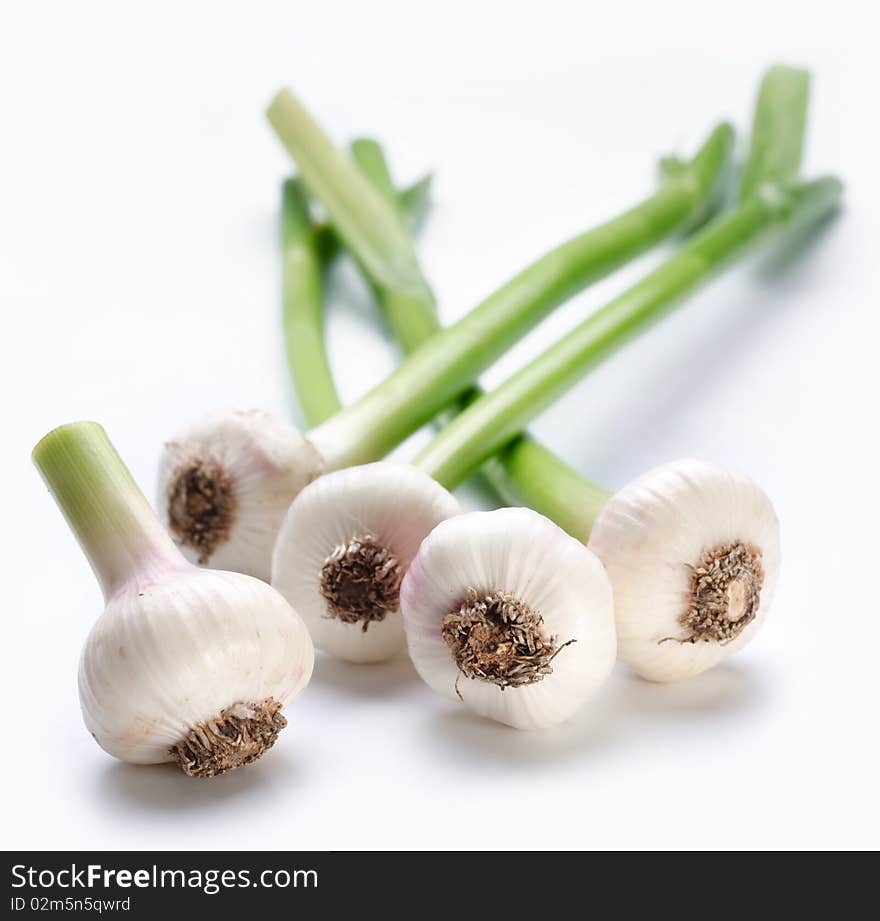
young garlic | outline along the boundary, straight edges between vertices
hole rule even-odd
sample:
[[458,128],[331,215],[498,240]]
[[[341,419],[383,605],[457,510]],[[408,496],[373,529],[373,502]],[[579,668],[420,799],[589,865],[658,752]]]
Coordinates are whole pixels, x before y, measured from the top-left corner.
[[[399,613],[399,584],[423,537],[442,521],[461,512],[458,502],[448,491],[416,469],[406,464],[380,463],[328,473],[306,487],[294,501],[280,529],[273,559],[273,584],[302,615],[317,647],[350,662],[377,662],[391,657],[406,645]],[[369,475],[375,469],[379,476]]]
[[[605,567],[613,592],[619,657],[645,679],[667,682],[685,679],[711,668],[750,642],[759,630],[772,601],[780,564],[779,523],[769,498],[750,478],[698,460],[678,460],[652,469],[613,495],[586,479],[530,438],[518,439],[500,458],[518,498],[588,545]],[[422,581],[441,580],[445,575],[440,565],[418,553],[408,572],[421,571]],[[411,647],[408,606],[415,602],[418,586],[408,584],[408,574],[402,585],[404,624]],[[484,539],[503,543],[508,540],[506,523],[500,518]]]
[[[506,445],[504,470],[526,502],[584,541],[609,493],[590,483],[578,487],[579,477],[539,445],[516,436],[531,419],[589,371],[711,277],[765,233],[805,214],[816,220],[836,205],[841,185],[832,179],[792,187],[787,194],[759,195],[712,221],[674,256],[596,312],[491,393],[482,396],[461,413],[413,460],[416,471],[406,476],[406,488],[383,512],[381,534],[362,510],[361,496],[393,497],[404,475],[399,465],[378,463],[351,468],[323,489],[319,481],[306,487],[293,503],[278,536],[272,567],[272,583],[308,616],[310,624],[321,618],[336,619],[339,638],[324,648],[346,658],[357,659],[356,644],[366,645],[369,632],[359,627],[373,619],[374,613],[362,600],[382,599],[375,605],[385,619],[396,615],[398,577],[384,585],[384,562],[394,553],[388,545],[396,530],[430,518],[420,515],[410,520],[408,508],[436,500],[438,485],[452,490]],[[353,542],[362,553],[361,538],[370,536],[369,552],[382,562],[371,578],[369,567],[360,566],[356,578],[334,569],[336,555],[346,555]],[[736,546],[733,559],[686,558],[690,565],[727,565],[729,572],[749,561]],[[343,580],[357,581],[358,604],[341,617],[339,597],[355,590]],[[362,653],[373,661],[383,649],[388,656],[396,651],[389,628],[386,643]],[[732,519],[742,498],[728,490],[731,507],[720,514]],[[748,531],[730,535],[726,541],[751,546]],[[333,597],[325,586],[327,572],[333,570]],[[394,566],[405,577],[407,560],[396,559]],[[704,548],[707,553],[723,553],[715,541]],[[769,547],[767,570],[779,552]],[[322,534],[316,534],[315,521],[322,521]],[[757,556],[749,565],[758,572]],[[325,639],[315,637],[320,648]]]
[[[503,447],[484,470],[502,491],[544,513],[571,534],[586,542],[597,516],[595,547],[606,558],[619,595],[623,657],[647,677],[680,678],[708,667],[747,643],[757,630],[771,600],[779,563],[778,525],[768,498],[751,481],[707,464],[685,461],[656,470],[614,496],[581,476],[531,438],[517,435],[529,418],[601,360],[719,270],[730,259],[771,230],[822,222],[838,205],[842,186],[834,178],[796,185],[806,108],[806,73],[786,68],[773,68],[762,83],[741,206],[706,228],[678,255],[623,294],[487,398],[480,399],[417,459],[425,499],[437,490],[433,478],[452,488]],[[340,548],[350,539],[345,520],[349,497],[357,494],[394,495],[400,467],[376,463],[348,473],[335,487],[311,498],[309,520],[321,519]],[[313,609],[321,614],[320,567],[332,556],[327,547],[310,549],[308,529],[297,527],[295,502],[278,542],[273,579],[285,583],[296,552],[312,556],[311,571],[300,583],[298,601],[311,583]],[[433,534],[425,542],[402,581],[405,626],[410,633],[406,607],[419,608],[420,583],[459,584],[460,597],[473,598],[441,555],[427,555]],[[383,305],[398,339],[409,350],[431,332],[433,320],[428,313],[398,308],[393,300]],[[512,538],[505,514],[481,519],[487,545],[504,553]],[[371,268],[365,252],[348,241],[371,283],[381,291],[383,277]],[[443,632],[434,630],[432,652],[458,676],[459,669],[439,642]],[[469,520],[464,516],[439,526],[437,532],[458,536]],[[655,506],[670,513],[669,530],[654,532]],[[654,534],[655,552],[633,565],[629,552],[650,547]],[[660,625],[651,620],[655,604],[667,614]],[[474,602],[481,605],[495,590],[488,584]],[[386,617],[392,617],[387,591],[383,603]],[[385,534],[394,532],[394,523],[384,517]],[[411,475],[408,492],[420,481]],[[448,679],[440,690],[449,693]]]
[[79,693],[85,725],[101,747],[116,758],[136,764],[174,762],[189,776],[210,777],[256,760],[273,745],[286,721],[280,710],[308,684],[314,661],[313,645],[303,622],[281,595],[260,580],[236,573],[198,569],[186,560],[171,541],[100,426],[94,423],[75,423],[53,430],[33,449],[35,463],[75,533],[102,587],[106,608],[88,635],[79,666]]
[[681,460],[652,469],[609,498],[589,532],[589,546],[604,563],[613,585],[620,658],[646,679],[665,682],[689,678],[712,667],[750,642],[761,626],[773,596],[780,564],[779,524],[768,496],[749,478],[701,461]]
[[478,714],[520,729],[548,728],[569,719],[605,681],[613,668],[616,650],[613,600],[610,583],[600,562],[590,550],[539,514],[525,508],[510,508],[463,514],[437,525],[423,543],[404,577],[400,598],[410,655],[420,676],[434,691],[459,701]]

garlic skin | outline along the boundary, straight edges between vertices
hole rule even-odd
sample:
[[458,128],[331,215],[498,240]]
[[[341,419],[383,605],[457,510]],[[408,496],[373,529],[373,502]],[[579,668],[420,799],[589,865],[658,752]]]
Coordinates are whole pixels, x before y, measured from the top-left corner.
[[[462,514],[438,525],[422,544],[402,583],[401,606],[409,653],[421,678],[441,695],[461,702],[478,714],[521,730],[548,728],[568,720],[607,679],[615,662],[616,644],[611,584],[597,556],[545,517],[525,508],[507,508],[494,511]],[[482,596],[504,591],[543,619],[543,631],[561,647],[551,664],[552,671],[531,684],[504,688],[481,678],[464,676],[441,633],[445,617],[462,605],[470,591]]]
[[272,548],[279,528],[290,503],[302,488],[322,472],[322,460],[314,447],[290,423],[274,414],[260,410],[237,410],[212,415],[165,445],[160,462],[157,506],[161,520],[187,559],[194,563],[244,573],[266,581],[270,578]]
[[[104,613],[93,626],[82,653],[79,670],[79,693],[84,722],[103,750],[126,762],[144,764],[179,761],[174,749],[197,727],[219,719],[224,710],[247,714],[241,706],[272,700],[280,706],[291,702],[309,682],[314,662],[314,648],[304,623],[281,596],[265,583],[238,573],[202,570],[181,560],[177,564],[140,572],[108,599]],[[209,777],[259,757],[263,749],[247,760],[184,766],[185,772]]]
[[[604,563],[613,586],[620,658],[642,677],[659,683],[689,678],[711,668],[750,642],[761,626],[773,596],[780,564],[779,522],[767,495],[749,478],[697,460],[681,460],[653,468],[610,498],[593,527],[588,545]],[[735,636],[727,641],[697,638],[681,621],[693,603],[694,570],[714,552],[733,546],[741,547],[758,561],[754,571],[720,593]],[[758,590],[753,611],[741,629],[735,618],[742,615],[743,587],[750,580]]]
[[[404,648],[405,640],[397,596],[400,578],[406,572],[424,537],[439,523],[461,511],[458,501],[432,478],[408,464],[379,462],[327,473],[303,489],[292,504],[278,534],[272,562],[272,583],[303,617],[317,647],[347,662],[368,663],[386,660]],[[397,581],[391,580],[387,609],[380,612],[374,620],[349,622],[333,614],[324,592],[328,561],[338,550],[366,537],[370,537],[395,569]]]

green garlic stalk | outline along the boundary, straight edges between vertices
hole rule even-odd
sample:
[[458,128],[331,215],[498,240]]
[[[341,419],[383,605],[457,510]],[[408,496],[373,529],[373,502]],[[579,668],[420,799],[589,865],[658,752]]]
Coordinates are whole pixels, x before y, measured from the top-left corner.
[[87,421],[64,425],[47,434],[33,450],[33,460],[85,552],[104,592],[105,608],[88,635],[80,661],[78,680],[81,708],[86,727],[98,744],[112,756],[134,764],[174,763],[189,776],[210,777],[256,761],[273,745],[287,721],[280,710],[301,692],[311,677],[315,652],[304,623],[278,592],[257,579],[242,574],[199,569],[183,558],[154,513],[101,426]]
[[[524,270],[453,325],[429,339],[380,384],[354,403],[302,435],[284,420],[258,411],[224,413],[193,427],[167,444],[160,466],[159,507],[164,521],[188,559],[269,578],[272,547],[285,512],[301,489],[321,473],[380,458],[462,395],[492,362],[551,311],[581,288],[683,227],[705,211],[727,166],[733,134],[727,125],[714,130],[692,160],[670,172],[655,193],[621,215],[557,247]],[[339,152],[290,93],[283,90],[269,109],[270,120],[299,165],[301,182],[322,202],[340,239],[355,254],[381,293],[387,309],[416,316],[434,309],[433,296],[420,271],[409,236],[397,214],[369,184],[351,160]],[[322,414],[329,406],[326,387],[317,408]]]
[[[307,425],[318,425],[342,409],[323,343],[323,302],[322,273],[339,252],[340,244],[332,225],[312,220],[306,195],[298,179],[288,179],[282,187],[282,295],[284,336],[289,368]],[[427,207],[430,177],[426,177],[398,193],[392,189],[393,202],[405,224],[413,230],[418,229]]]

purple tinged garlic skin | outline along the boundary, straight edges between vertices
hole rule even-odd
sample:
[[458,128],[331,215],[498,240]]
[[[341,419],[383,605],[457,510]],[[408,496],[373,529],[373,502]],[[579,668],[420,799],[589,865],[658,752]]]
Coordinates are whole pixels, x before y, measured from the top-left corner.
[[196,564],[245,573],[268,582],[270,576],[272,550],[278,530],[294,497],[323,470],[318,453],[290,422],[263,410],[238,410],[211,416],[166,444],[160,462],[157,504],[160,517],[185,557]]

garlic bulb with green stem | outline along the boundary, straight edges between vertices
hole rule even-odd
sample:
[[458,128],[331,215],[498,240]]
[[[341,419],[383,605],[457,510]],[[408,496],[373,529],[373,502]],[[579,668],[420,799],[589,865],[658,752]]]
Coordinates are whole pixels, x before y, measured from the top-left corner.
[[[708,464],[686,460],[654,470],[614,496],[583,477],[532,439],[519,435],[492,461],[493,481],[518,500],[543,512],[584,542],[598,517],[593,545],[607,562],[620,599],[617,605],[623,657],[645,676],[668,681],[704,670],[747,642],[757,629],[771,599],[778,566],[778,524],[764,492],[748,480]],[[427,682],[452,697],[462,679],[462,668],[454,668],[451,656],[462,659],[460,645],[442,624],[477,615],[476,627],[486,628],[486,611],[517,610],[506,603],[514,593],[482,572],[461,576],[460,567],[473,560],[472,553],[454,554],[454,544],[468,545],[468,515],[443,523],[427,538],[402,584],[405,608],[411,613],[410,650]],[[763,225],[809,226],[833,210],[841,193],[837,180],[824,180],[791,193],[756,178],[752,180],[769,202],[746,208],[713,228],[667,268],[626,294],[594,321],[595,341],[581,330],[581,362],[600,359],[614,341],[601,338],[619,324],[618,334],[627,330],[627,314],[640,300],[649,310],[663,307],[663,299],[683,296],[701,279],[688,273],[704,263],[696,275],[708,275],[760,233]],[[773,68],[765,78],[760,94],[750,162],[756,148],[775,182],[792,180],[798,172],[801,145],[777,134],[804,130],[807,74],[787,68]],[[516,561],[535,551],[528,538],[518,540],[505,511],[479,517],[487,551]],[[346,508],[345,489],[391,496],[401,468],[376,464],[349,472],[338,485],[335,507]],[[409,313],[399,312],[391,325],[406,350],[418,344],[425,321],[408,323]],[[374,146],[368,151],[377,187],[388,189],[387,168],[375,161],[382,153]],[[295,502],[285,551],[281,539],[275,554],[293,559]],[[428,551],[436,534],[453,536],[442,541],[449,554],[440,561]],[[630,548],[644,548],[637,565],[626,568],[627,534]],[[508,421],[503,397],[495,400],[495,422]],[[491,408],[482,418],[484,435],[494,430]],[[434,594],[420,590],[427,578],[442,588]],[[497,689],[483,687],[488,699],[503,700]],[[631,333],[648,317],[633,314]],[[426,476],[423,495],[437,492]],[[486,606],[488,597],[498,602],[499,592],[506,604]],[[492,676],[510,694],[497,668]],[[550,373],[554,361],[544,362],[542,374]],[[649,613],[656,608],[663,614],[656,623]],[[465,679],[487,683],[472,671]],[[498,649],[510,650],[510,643],[500,642]],[[618,528],[621,539],[607,539]],[[469,668],[470,656],[457,663]],[[299,591],[307,581],[300,573]],[[530,381],[539,387],[540,373]],[[661,299],[651,309],[650,297]],[[315,593],[311,605],[321,603]]]
[[[464,409],[415,459],[422,486],[423,501],[437,492],[437,483],[451,490],[515,438],[528,421],[603,360],[655,321],[772,230],[821,218],[837,205],[841,187],[835,179],[825,179],[750,197],[729,213],[718,217],[684,245],[678,253],[594,314],[495,390]],[[293,503],[278,536],[273,561],[272,582],[296,605],[312,628],[319,617],[340,618],[337,610],[326,605],[325,579],[332,552],[324,535],[316,536],[312,522],[319,518],[340,548],[357,536],[347,520],[353,497],[368,494],[379,497],[392,496],[402,475],[399,464],[376,463],[350,469],[340,476],[307,486]],[[529,503],[541,510],[541,492],[547,493],[544,502],[555,514],[562,505],[559,523],[585,538],[589,531],[580,526],[585,519],[592,523],[608,495],[590,483],[577,493],[581,505],[568,501],[565,477],[556,485],[537,463],[528,469],[513,462],[509,467],[532,492]],[[687,559],[681,565],[699,568],[715,564],[716,557],[739,540],[720,525],[735,519],[738,502],[757,512],[770,504],[754,497],[751,483],[742,491],[717,487],[731,505],[704,522],[720,536],[704,548],[709,556]],[[345,623],[346,641],[327,648],[339,656],[351,657],[352,643],[369,636],[371,614],[361,611],[359,622],[353,617]],[[394,527],[404,528],[409,513],[402,506],[395,523],[382,516],[382,533],[386,548],[394,541]],[[754,531],[767,541],[764,569],[774,569],[778,555],[771,526]],[[757,575],[759,555],[750,550],[751,557],[733,546],[728,571],[747,563]],[[358,535],[375,533],[375,524],[359,506],[356,523]],[[503,518],[499,522],[496,539],[501,547],[509,546]],[[387,591],[383,597],[383,618],[397,614]],[[451,612],[436,611],[434,642],[443,642],[438,623]],[[472,586],[457,583],[449,588],[453,597],[463,597]],[[752,579],[759,595],[761,579],[772,586],[776,571]],[[739,631],[760,619],[756,615],[740,621]],[[742,545],[751,547],[753,533],[743,530]],[[409,478],[408,491],[417,483],[416,471]],[[456,580],[456,571],[436,577]],[[727,638],[721,638],[717,646],[727,648]],[[406,570],[405,561],[397,560],[398,568]]]
[[[161,465],[158,506],[176,541],[189,558],[210,565],[223,558],[223,565],[265,578],[269,575],[273,537],[288,506],[301,486],[322,473],[379,459],[460,396],[492,362],[551,311],[582,288],[689,223],[705,211],[727,166],[732,140],[730,126],[717,127],[692,160],[668,172],[657,192],[623,214],[557,247],[525,269],[452,326],[429,339],[378,387],[302,436],[286,423],[256,413],[243,422],[239,416],[219,416],[180,435],[169,444]],[[288,91],[278,94],[269,111],[270,120],[299,165],[301,182],[322,202],[340,239],[370,271],[389,308],[410,314],[427,331],[423,316],[434,309],[433,296],[421,273],[407,233],[399,219],[348,158],[338,151]],[[222,446],[231,433],[233,443],[227,456]],[[241,527],[259,518],[261,529]]]
[[139,764],[174,762],[190,776],[209,777],[255,761],[272,746],[286,721],[280,710],[308,684],[314,661],[313,645],[303,621],[279,593],[261,581],[242,574],[200,569],[187,561],[173,544],[99,424],[83,422],[63,426],[47,434],[34,449],[33,458],[90,562],[105,596],[105,609],[88,636],[79,664],[79,696],[85,725],[101,747],[116,758]]
[[[550,518],[587,544],[603,563],[613,586],[619,657],[645,678],[660,681],[682,680],[710,668],[748,643],[759,629],[773,597],[780,559],[778,522],[769,498],[751,479],[699,461],[680,461],[652,470],[613,496],[591,483],[533,441],[515,439],[498,457],[509,480],[516,485],[516,498]],[[504,439],[508,422],[520,430],[536,410],[603,355],[621,330],[603,310],[579,329],[566,348],[556,346],[461,415],[415,460],[422,470],[449,487],[456,485]],[[718,218],[653,277],[672,282],[676,275],[667,269],[676,263],[683,269],[699,251],[726,256],[722,230],[735,228],[739,217],[761,208],[750,201],[728,217]],[[822,180],[793,191],[794,198],[776,219],[791,220],[808,213],[817,218],[835,206],[841,188],[835,180]],[[408,585],[409,574],[403,579],[402,612],[410,650],[422,675],[429,666],[416,660],[426,642],[421,629],[427,619],[416,586]],[[650,301],[650,277],[612,303],[635,305],[641,296]],[[410,571],[434,578],[419,553]],[[509,542],[502,519],[494,532],[501,544]],[[450,612],[435,606],[435,627]],[[661,298],[682,291],[675,282]],[[586,333],[591,320],[595,338]],[[415,647],[410,633],[417,630]]]

